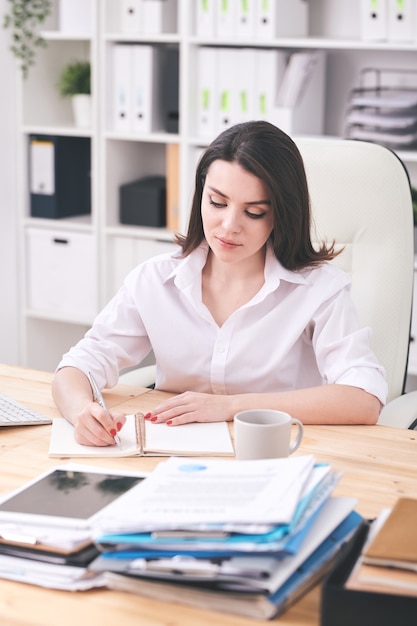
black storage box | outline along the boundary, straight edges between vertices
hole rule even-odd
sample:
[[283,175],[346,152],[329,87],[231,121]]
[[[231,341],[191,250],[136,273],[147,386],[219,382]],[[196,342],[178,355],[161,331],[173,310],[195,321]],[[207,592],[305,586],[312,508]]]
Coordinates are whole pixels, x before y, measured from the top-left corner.
[[327,576],[322,586],[321,601],[321,617],[320,626],[392,626],[396,624],[400,626],[415,626],[417,622],[417,597],[401,595],[352,590],[345,587],[345,583],[352,569],[360,555],[369,529],[364,526],[345,547],[337,563]]
[[30,201],[30,215],[34,217],[58,219],[76,215],[89,214],[91,210],[91,143],[90,138],[41,135],[30,135],[29,142]]
[[121,186],[120,189],[120,221],[122,224],[160,227],[166,226],[166,179],[162,176],[149,176]]

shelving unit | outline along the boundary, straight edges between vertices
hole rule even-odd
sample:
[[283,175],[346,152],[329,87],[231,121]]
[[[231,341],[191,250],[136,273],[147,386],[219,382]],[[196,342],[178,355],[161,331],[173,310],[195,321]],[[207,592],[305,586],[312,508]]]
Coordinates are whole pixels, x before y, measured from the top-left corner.
[[[94,250],[91,272],[97,286],[96,313],[111,298],[129,269],[141,260],[172,248],[172,232],[167,229],[123,225],[119,223],[118,193],[120,185],[146,175],[164,175],[166,170],[166,144],[179,144],[179,231],[186,228],[196,161],[209,140],[196,135],[195,77],[197,48],[203,46],[261,48],[277,48],[287,50],[325,50],[327,55],[325,110],[325,135],[344,135],[343,121],[349,92],[356,84],[362,67],[374,64],[395,67],[414,67],[416,58],[417,43],[364,42],[360,38],[358,12],[359,3],[351,0],[310,0],[309,37],[283,38],[264,41],[201,38],[195,35],[195,1],[176,0],[177,18],[174,32],[147,35],[121,32],[121,3],[114,0],[85,0],[92,3],[93,26],[91,36],[59,32],[57,19],[59,0],[55,0],[53,14],[43,34],[48,46],[39,52],[36,64],[26,81],[21,81],[19,87],[18,172],[21,275],[20,285],[23,307],[21,321],[21,364],[52,370],[65,350],[82,336],[93,320],[94,315],[74,317],[50,310],[33,310],[29,300],[29,263],[27,239],[30,230],[39,229],[51,235],[67,233],[70,238],[80,234],[89,236]],[[118,43],[137,43],[177,47],[179,52],[179,132],[127,133],[115,131],[112,125],[111,70],[112,47]],[[27,155],[29,134],[51,135],[91,138],[91,215],[57,220],[36,219],[30,216]],[[90,129],[74,128],[70,103],[60,98],[56,86],[61,67],[73,59],[90,60],[92,69],[92,124]],[[399,152],[409,170],[411,178],[417,181],[417,152]],[[77,265],[77,280],[83,285],[82,259]]]

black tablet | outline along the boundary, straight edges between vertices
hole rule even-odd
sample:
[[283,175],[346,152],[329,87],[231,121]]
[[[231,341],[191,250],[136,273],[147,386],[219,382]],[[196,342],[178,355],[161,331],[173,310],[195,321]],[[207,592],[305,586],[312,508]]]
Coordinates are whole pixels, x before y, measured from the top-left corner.
[[[77,468],[69,465],[55,468],[39,476],[11,494],[0,502],[0,535],[4,535],[4,527],[7,531],[7,524],[28,524],[76,528],[88,528],[100,513],[109,505],[143,480],[147,474],[134,474],[111,471],[85,466]],[[13,533],[12,526],[9,534]]]

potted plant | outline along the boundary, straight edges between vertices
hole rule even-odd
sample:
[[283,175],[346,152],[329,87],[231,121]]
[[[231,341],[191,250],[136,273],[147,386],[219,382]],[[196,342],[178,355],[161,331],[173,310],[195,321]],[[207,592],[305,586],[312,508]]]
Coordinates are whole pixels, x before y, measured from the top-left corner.
[[71,98],[73,108],[75,125],[79,127],[89,127],[91,124],[91,67],[89,61],[74,61],[64,67],[60,75],[58,83],[58,88],[60,95],[64,98]]
[[36,54],[36,48],[45,47],[46,43],[42,36],[37,31],[51,13],[52,9],[52,4],[51,0],[8,0],[10,4],[10,11],[4,15],[3,27],[11,29],[12,44],[10,49],[15,56],[20,62],[20,66],[24,77],[26,78],[30,67],[34,65]]

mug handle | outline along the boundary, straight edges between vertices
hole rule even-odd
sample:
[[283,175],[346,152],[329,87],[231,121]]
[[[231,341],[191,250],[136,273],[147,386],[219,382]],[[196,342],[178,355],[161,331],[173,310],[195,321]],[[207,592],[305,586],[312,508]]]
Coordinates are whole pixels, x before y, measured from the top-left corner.
[[291,418],[291,423],[297,426],[297,433],[296,437],[290,446],[289,453],[290,454],[292,454],[299,446],[301,442],[303,437],[304,429],[303,425],[301,421],[295,418]]

